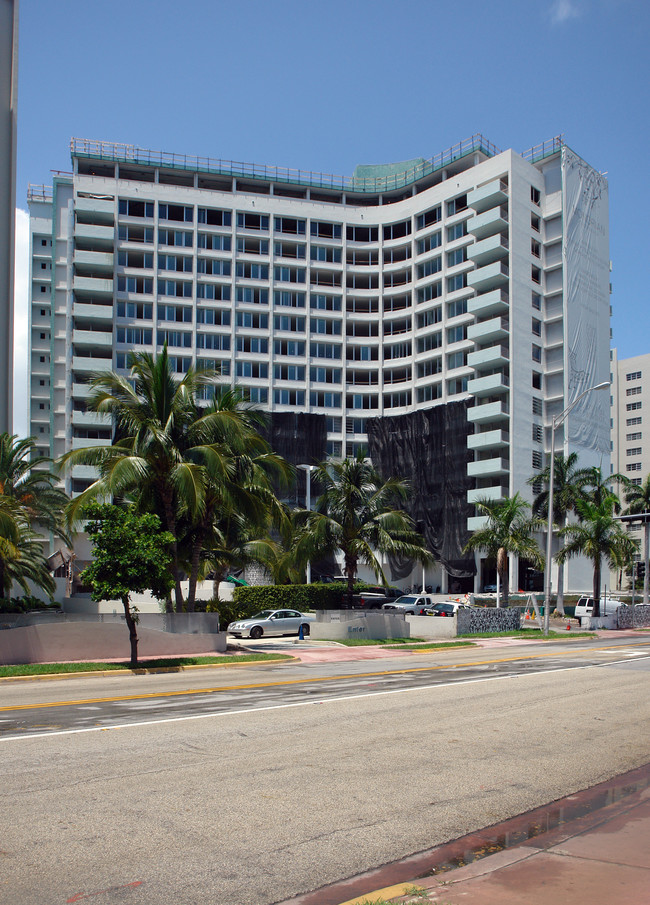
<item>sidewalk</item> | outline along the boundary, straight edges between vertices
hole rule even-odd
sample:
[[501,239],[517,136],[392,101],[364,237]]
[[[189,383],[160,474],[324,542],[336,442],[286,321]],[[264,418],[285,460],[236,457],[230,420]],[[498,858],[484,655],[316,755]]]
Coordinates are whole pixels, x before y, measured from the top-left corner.
[[424,905],[570,905],[650,905],[650,764],[502,823],[343,882],[293,899],[281,905],[378,905],[382,903],[408,903]]

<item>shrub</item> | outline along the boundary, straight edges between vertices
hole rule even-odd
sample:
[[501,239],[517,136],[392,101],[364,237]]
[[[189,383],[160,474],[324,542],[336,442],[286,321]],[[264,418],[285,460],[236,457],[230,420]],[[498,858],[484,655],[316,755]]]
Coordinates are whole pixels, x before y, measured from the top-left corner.
[[22,597],[13,597],[10,599],[0,599],[0,613],[28,613],[38,610],[53,609],[57,610],[60,609],[60,605],[53,602],[47,603],[36,597],[30,595],[26,595]]

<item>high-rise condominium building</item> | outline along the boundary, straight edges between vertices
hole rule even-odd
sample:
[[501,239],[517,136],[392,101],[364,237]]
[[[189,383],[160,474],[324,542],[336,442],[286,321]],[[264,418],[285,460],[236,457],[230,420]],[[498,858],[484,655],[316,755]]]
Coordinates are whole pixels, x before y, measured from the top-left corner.
[[[434,157],[383,166],[361,166],[346,177],[153,152],[130,146],[73,139],[71,176],[57,176],[52,187],[30,188],[32,251],[31,429],[42,451],[56,457],[71,448],[111,442],[111,425],[86,410],[89,377],[102,369],[127,370],[131,350],[160,351],[166,343],[178,374],[192,366],[218,366],[224,379],[245,388],[251,400],[269,412],[272,443],[296,465],[366,449],[382,471],[407,477],[412,483],[411,511],[441,564],[427,573],[427,582],[446,590],[473,590],[492,580],[490,566],[461,552],[470,531],[483,523],[475,501],[533,492],[526,482],[548,457],[551,418],[586,388],[605,380],[609,372],[609,279],[607,181],[557,139],[521,155],[476,137]],[[583,464],[609,464],[609,415],[607,394],[593,392],[575,409],[556,436],[557,449],[578,450]],[[94,476],[88,467],[76,467],[66,478],[68,491],[78,493]],[[511,563],[511,587],[524,587],[534,578],[524,564]],[[571,564],[567,585],[589,587],[589,574]],[[393,563],[393,578],[420,578]]]

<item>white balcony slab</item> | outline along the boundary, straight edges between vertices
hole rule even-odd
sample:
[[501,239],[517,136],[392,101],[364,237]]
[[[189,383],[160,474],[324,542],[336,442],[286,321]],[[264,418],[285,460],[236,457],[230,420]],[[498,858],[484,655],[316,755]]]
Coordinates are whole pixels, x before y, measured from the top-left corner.
[[479,292],[495,289],[507,284],[509,279],[509,268],[502,262],[493,262],[468,273],[467,278],[468,286]]
[[509,311],[509,297],[507,291],[503,289],[496,289],[476,296],[468,300],[468,313],[481,316],[493,314],[501,314]]
[[488,375],[470,380],[468,384],[468,392],[475,396],[494,395],[492,394],[507,392],[509,388],[509,382],[507,377],[500,373]]
[[469,462],[467,466],[467,474],[471,477],[478,477],[499,476],[509,474],[509,465],[508,460],[499,456],[479,461]]
[[469,366],[473,368],[477,371],[492,369],[496,367],[502,367],[508,364],[509,360],[509,352],[507,344],[496,344],[496,345],[485,348],[469,353],[467,362]]
[[489,403],[477,404],[467,410],[467,417],[470,422],[477,424],[482,424],[492,422],[500,422],[509,419],[509,411],[506,402],[494,401]]
[[468,206],[473,208],[475,211],[480,212],[502,205],[507,201],[508,195],[507,185],[501,179],[496,179],[469,192],[467,200]]
[[467,441],[467,448],[475,450],[480,450],[503,447],[509,445],[509,438],[507,433],[499,429],[488,431],[477,433],[468,436]]

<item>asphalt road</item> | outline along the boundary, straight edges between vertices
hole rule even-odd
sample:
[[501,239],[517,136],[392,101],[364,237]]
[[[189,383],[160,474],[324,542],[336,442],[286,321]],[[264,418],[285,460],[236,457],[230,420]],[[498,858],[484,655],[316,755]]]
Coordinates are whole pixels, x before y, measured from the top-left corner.
[[126,902],[136,905],[267,905],[459,836],[650,761],[650,644],[564,644],[563,653],[529,647],[437,653],[400,660],[282,666],[174,675],[6,684],[0,688],[1,839],[0,904],[25,905],[91,901],[99,905]]

